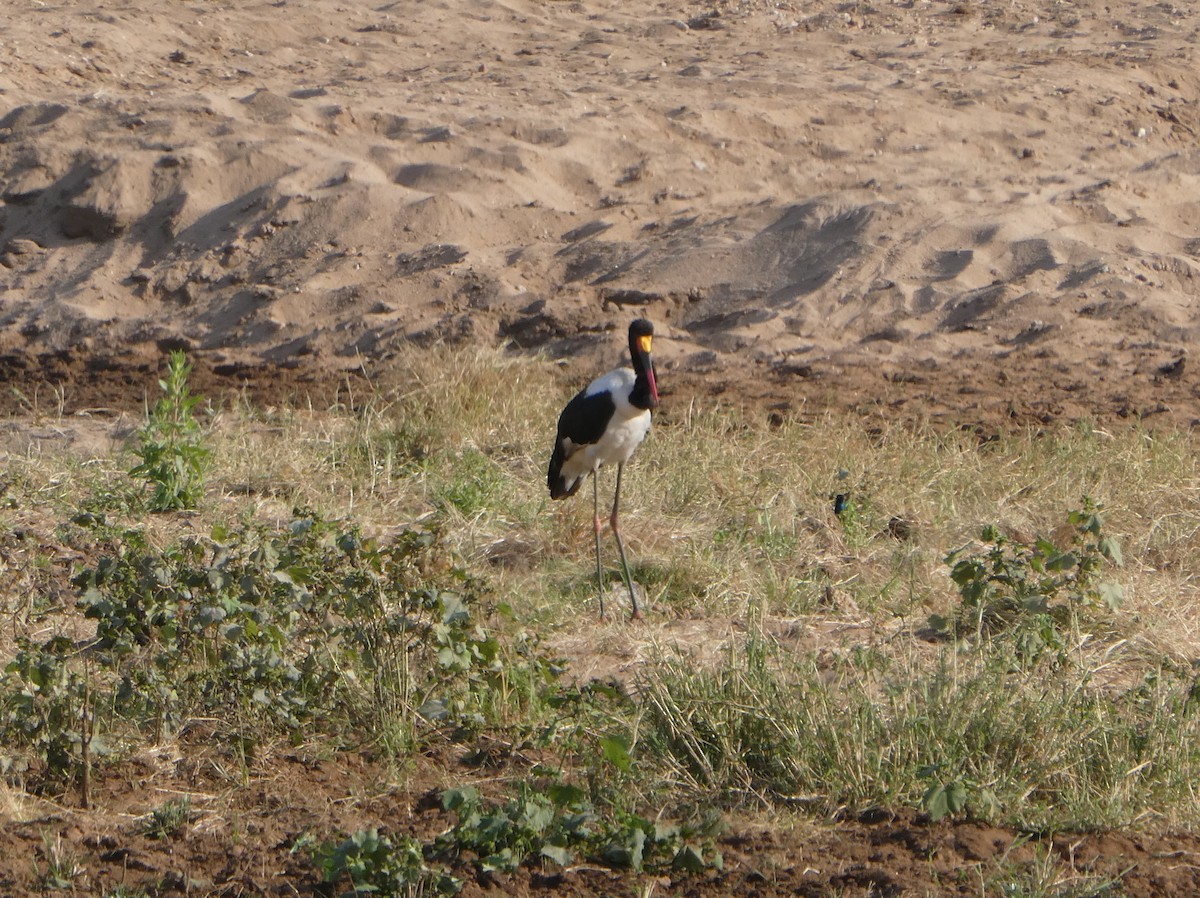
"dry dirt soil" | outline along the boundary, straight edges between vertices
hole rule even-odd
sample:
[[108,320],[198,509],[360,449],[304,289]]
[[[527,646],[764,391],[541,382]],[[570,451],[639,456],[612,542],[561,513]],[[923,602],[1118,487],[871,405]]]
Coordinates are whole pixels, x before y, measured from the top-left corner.
[[[571,383],[617,360],[622,329],[634,315],[652,318],[665,401],[743,403],[765,414],[814,415],[831,408],[888,418],[992,429],[1079,419],[1188,427],[1200,420],[1200,396],[1190,354],[1197,332],[1200,259],[1200,6],[1143,0],[749,0],[745,2],[490,0],[4,0],[0,53],[0,410],[16,425],[31,411],[138,410],[171,348],[186,348],[198,366],[194,386],[209,397],[236,390],[262,402],[334,402],[349,381],[389,384],[390,360],[409,343],[490,344],[561,360]],[[26,894],[51,837],[79,851],[84,894],[118,883],[185,894],[312,894],[314,872],[287,848],[299,832],[376,825],[427,834],[446,825],[425,799],[430,785],[394,787],[364,759],[276,758],[255,768],[250,789],[230,790],[217,761],[151,756],[94,783],[92,809],[11,794],[0,839],[0,894]],[[468,886],[482,894],[881,895],[984,894],[980,871],[1053,851],[1068,868],[1125,874],[1122,889],[1135,898],[1200,895],[1200,845],[1192,834],[1045,837],[1014,847],[1017,834],[970,824],[931,824],[904,812],[825,825],[736,826],[725,841],[726,872],[659,884],[588,868]],[[158,842],[133,834],[132,817],[182,789],[213,798],[180,839]],[[440,757],[423,777],[453,779],[460,762]]]

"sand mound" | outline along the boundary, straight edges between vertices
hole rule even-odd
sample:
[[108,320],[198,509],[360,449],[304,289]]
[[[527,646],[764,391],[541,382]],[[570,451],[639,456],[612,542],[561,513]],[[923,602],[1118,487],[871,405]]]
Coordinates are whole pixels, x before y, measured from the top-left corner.
[[126,353],[183,345],[214,364],[268,362],[386,370],[390,352],[409,339],[496,342],[572,356],[580,375],[617,358],[611,329],[642,313],[658,321],[664,383],[765,399],[802,411],[830,401],[969,419],[1029,413],[1200,416],[1200,405],[1180,362],[1197,335],[1200,252],[1200,77],[1195,54],[1200,12],[1184,4],[1072,2],[841,4],[829,0],[711,5],[523,2],[165,4],[133,0],[118,11],[16,0],[3,39],[8,59],[0,72],[0,349],[8,353]]

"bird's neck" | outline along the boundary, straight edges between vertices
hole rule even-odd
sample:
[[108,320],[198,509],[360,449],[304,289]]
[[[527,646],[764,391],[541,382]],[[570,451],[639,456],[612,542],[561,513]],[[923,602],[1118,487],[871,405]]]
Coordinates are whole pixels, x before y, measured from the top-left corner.
[[635,381],[629,396],[629,403],[637,408],[648,410],[656,408],[659,402],[655,373],[651,360],[644,353],[634,352],[632,358],[635,375]]

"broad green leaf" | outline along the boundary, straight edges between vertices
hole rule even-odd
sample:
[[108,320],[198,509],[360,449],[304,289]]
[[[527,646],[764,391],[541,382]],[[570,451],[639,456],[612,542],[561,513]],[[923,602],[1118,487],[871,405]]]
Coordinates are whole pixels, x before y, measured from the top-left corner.
[[1066,571],[1076,566],[1078,562],[1078,557],[1074,551],[1070,551],[1057,554],[1050,557],[1046,560],[1046,569],[1049,571]]
[[922,805],[932,822],[936,822],[945,817],[948,811],[948,806],[945,791],[945,786],[941,784],[934,784],[927,789],[922,798]]
[[444,700],[436,698],[431,698],[425,702],[417,709],[417,713],[425,719],[431,722],[443,722],[447,720],[452,716],[452,712]]
[[606,760],[623,773],[629,773],[631,769],[631,760],[628,749],[628,743],[623,737],[614,735],[601,738],[600,743],[602,752]]
[[458,623],[465,623],[469,618],[469,611],[466,605],[458,595],[448,591],[441,594],[441,598],[443,609],[442,619],[444,624],[450,625]]
[[932,785],[925,793],[922,800],[922,805],[930,817],[931,821],[936,822],[940,820],[948,814],[956,814],[964,809],[967,799],[967,791],[965,785],[957,780],[946,783]]
[[954,781],[946,785],[946,794],[947,806],[950,812],[956,814],[960,812],[965,808],[967,801],[967,790],[965,785],[959,781]]
[[1115,611],[1122,605],[1124,598],[1124,592],[1123,587],[1118,584],[1110,582],[1106,582],[1099,585],[1098,589],[1098,593],[1101,599],[1111,611]]
[[541,849],[540,854],[549,859],[562,866],[568,866],[573,860],[573,855],[571,851],[563,846],[548,844],[544,844]]
[[583,788],[576,785],[564,783],[554,783],[549,786],[547,793],[554,805],[561,808],[578,806],[585,801],[587,794]]
[[633,829],[621,834],[624,838],[620,842],[615,841],[606,846],[602,853],[602,859],[611,866],[624,869],[641,870],[643,862],[643,853],[646,834],[642,829]]
[[479,798],[478,791],[473,787],[467,786],[462,788],[448,789],[441,794],[441,803],[444,810],[457,811],[465,806],[476,804]]
[[1038,539],[1035,544],[1037,551],[1047,558],[1053,557],[1058,554],[1058,548],[1048,539],[1043,537]]
[[671,865],[676,869],[695,874],[705,871],[706,866],[701,852],[693,846],[686,845],[679,849]]

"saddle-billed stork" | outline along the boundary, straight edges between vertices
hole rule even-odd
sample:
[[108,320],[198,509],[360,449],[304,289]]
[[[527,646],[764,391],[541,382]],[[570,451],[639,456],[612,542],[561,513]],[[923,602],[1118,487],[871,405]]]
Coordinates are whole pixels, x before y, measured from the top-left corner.
[[600,548],[601,522],[598,495],[598,469],[605,464],[617,464],[616,482],[610,524],[620,555],[625,581],[630,593],[632,620],[641,618],[618,523],[618,511],[623,468],[651,427],[651,412],[659,403],[656,374],[651,355],[653,325],[643,318],[631,322],[628,335],[632,368],[617,368],[594,380],[566,405],[558,420],[557,435],[548,468],[547,481],[552,499],[563,499],[575,494],[589,474],[593,475],[594,532],[600,617],[604,618],[604,588]]

